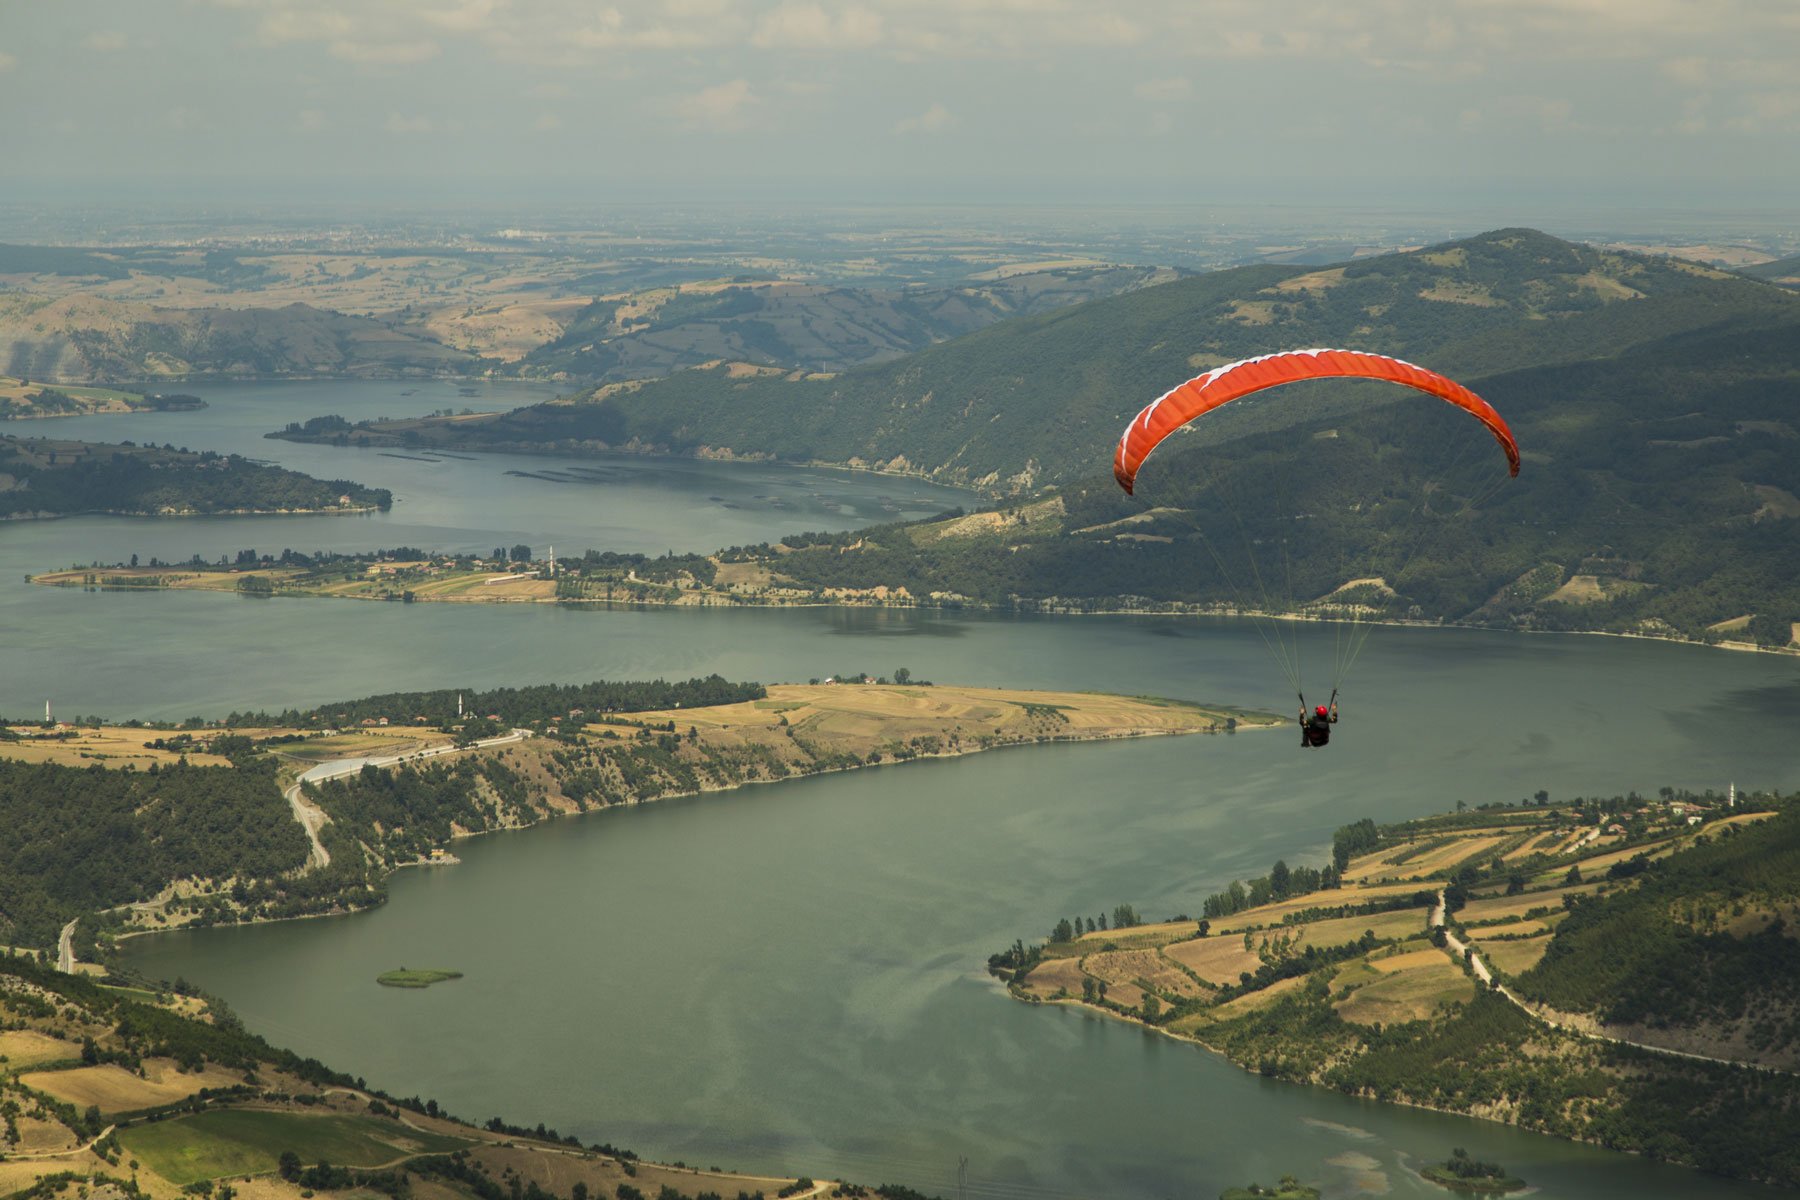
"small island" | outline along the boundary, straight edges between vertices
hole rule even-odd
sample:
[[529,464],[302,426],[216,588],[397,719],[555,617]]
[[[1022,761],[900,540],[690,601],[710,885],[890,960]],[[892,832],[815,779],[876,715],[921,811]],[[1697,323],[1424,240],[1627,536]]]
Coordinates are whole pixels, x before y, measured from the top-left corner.
[[1509,1175],[1501,1165],[1474,1159],[1463,1148],[1456,1148],[1447,1161],[1422,1168],[1421,1175],[1429,1181],[1450,1190],[1467,1194],[1490,1195],[1508,1193],[1521,1190],[1527,1186],[1524,1180]]
[[1293,1175],[1284,1175],[1272,1188],[1255,1183],[1242,1187],[1229,1188],[1220,1194],[1220,1200],[1319,1200],[1319,1189],[1300,1184]]
[[377,977],[376,983],[388,987],[422,989],[438,983],[463,977],[460,971],[437,969],[413,969],[404,967],[386,972]]

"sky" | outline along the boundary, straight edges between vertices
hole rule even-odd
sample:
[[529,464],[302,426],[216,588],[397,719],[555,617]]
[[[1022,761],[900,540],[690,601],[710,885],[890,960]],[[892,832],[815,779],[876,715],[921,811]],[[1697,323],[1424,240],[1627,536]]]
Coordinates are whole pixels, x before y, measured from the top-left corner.
[[327,199],[471,206],[534,197],[561,202],[1164,203],[1504,205],[1794,210],[1800,191],[1800,0],[804,0],[0,0],[0,161],[14,198],[170,196],[228,200]]

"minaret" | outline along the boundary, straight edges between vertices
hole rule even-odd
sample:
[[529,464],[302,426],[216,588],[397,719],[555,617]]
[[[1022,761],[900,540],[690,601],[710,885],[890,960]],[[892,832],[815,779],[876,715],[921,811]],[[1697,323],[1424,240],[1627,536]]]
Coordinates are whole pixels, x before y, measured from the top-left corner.
[[1728,793],[1728,807],[1735,809],[1735,783],[1734,781],[1729,784]]
[[459,691],[457,698],[457,715],[459,720],[463,717],[464,713],[462,694]]
[[47,725],[52,722],[51,700],[46,699],[45,706],[45,715],[44,720]]

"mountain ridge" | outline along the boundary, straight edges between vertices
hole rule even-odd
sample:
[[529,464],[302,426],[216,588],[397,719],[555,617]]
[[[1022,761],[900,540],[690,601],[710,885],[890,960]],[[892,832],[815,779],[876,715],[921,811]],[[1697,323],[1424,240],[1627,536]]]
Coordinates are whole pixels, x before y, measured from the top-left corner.
[[[1598,359],[1669,335],[1737,324],[1753,327],[1800,313],[1800,298],[1778,287],[1693,263],[1579,246],[1530,230],[1507,229],[1411,252],[1368,257],[1331,267],[1258,265],[1224,270],[1005,322],[881,365],[857,368],[827,379],[756,374],[723,363],[624,388],[613,387],[476,421],[375,424],[351,441],[387,437],[471,448],[626,449],[655,453],[716,454],[881,467],[1004,495],[1072,481],[1100,469],[1118,429],[1140,406],[1187,376],[1238,358],[1299,346],[1347,344],[1418,360],[1471,381],[1499,370]],[[1316,394],[1325,409],[1353,394],[1342,384],[1321,384]]]

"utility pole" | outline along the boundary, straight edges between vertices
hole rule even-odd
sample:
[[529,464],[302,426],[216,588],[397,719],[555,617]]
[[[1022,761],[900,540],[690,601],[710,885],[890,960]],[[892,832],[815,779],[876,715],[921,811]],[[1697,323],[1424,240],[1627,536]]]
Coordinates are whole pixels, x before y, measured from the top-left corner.
[[966,1200],[966,1192],[968,1160],[967,1156],[960,1156],[957,1174],[957,1194],[958,1200]]

